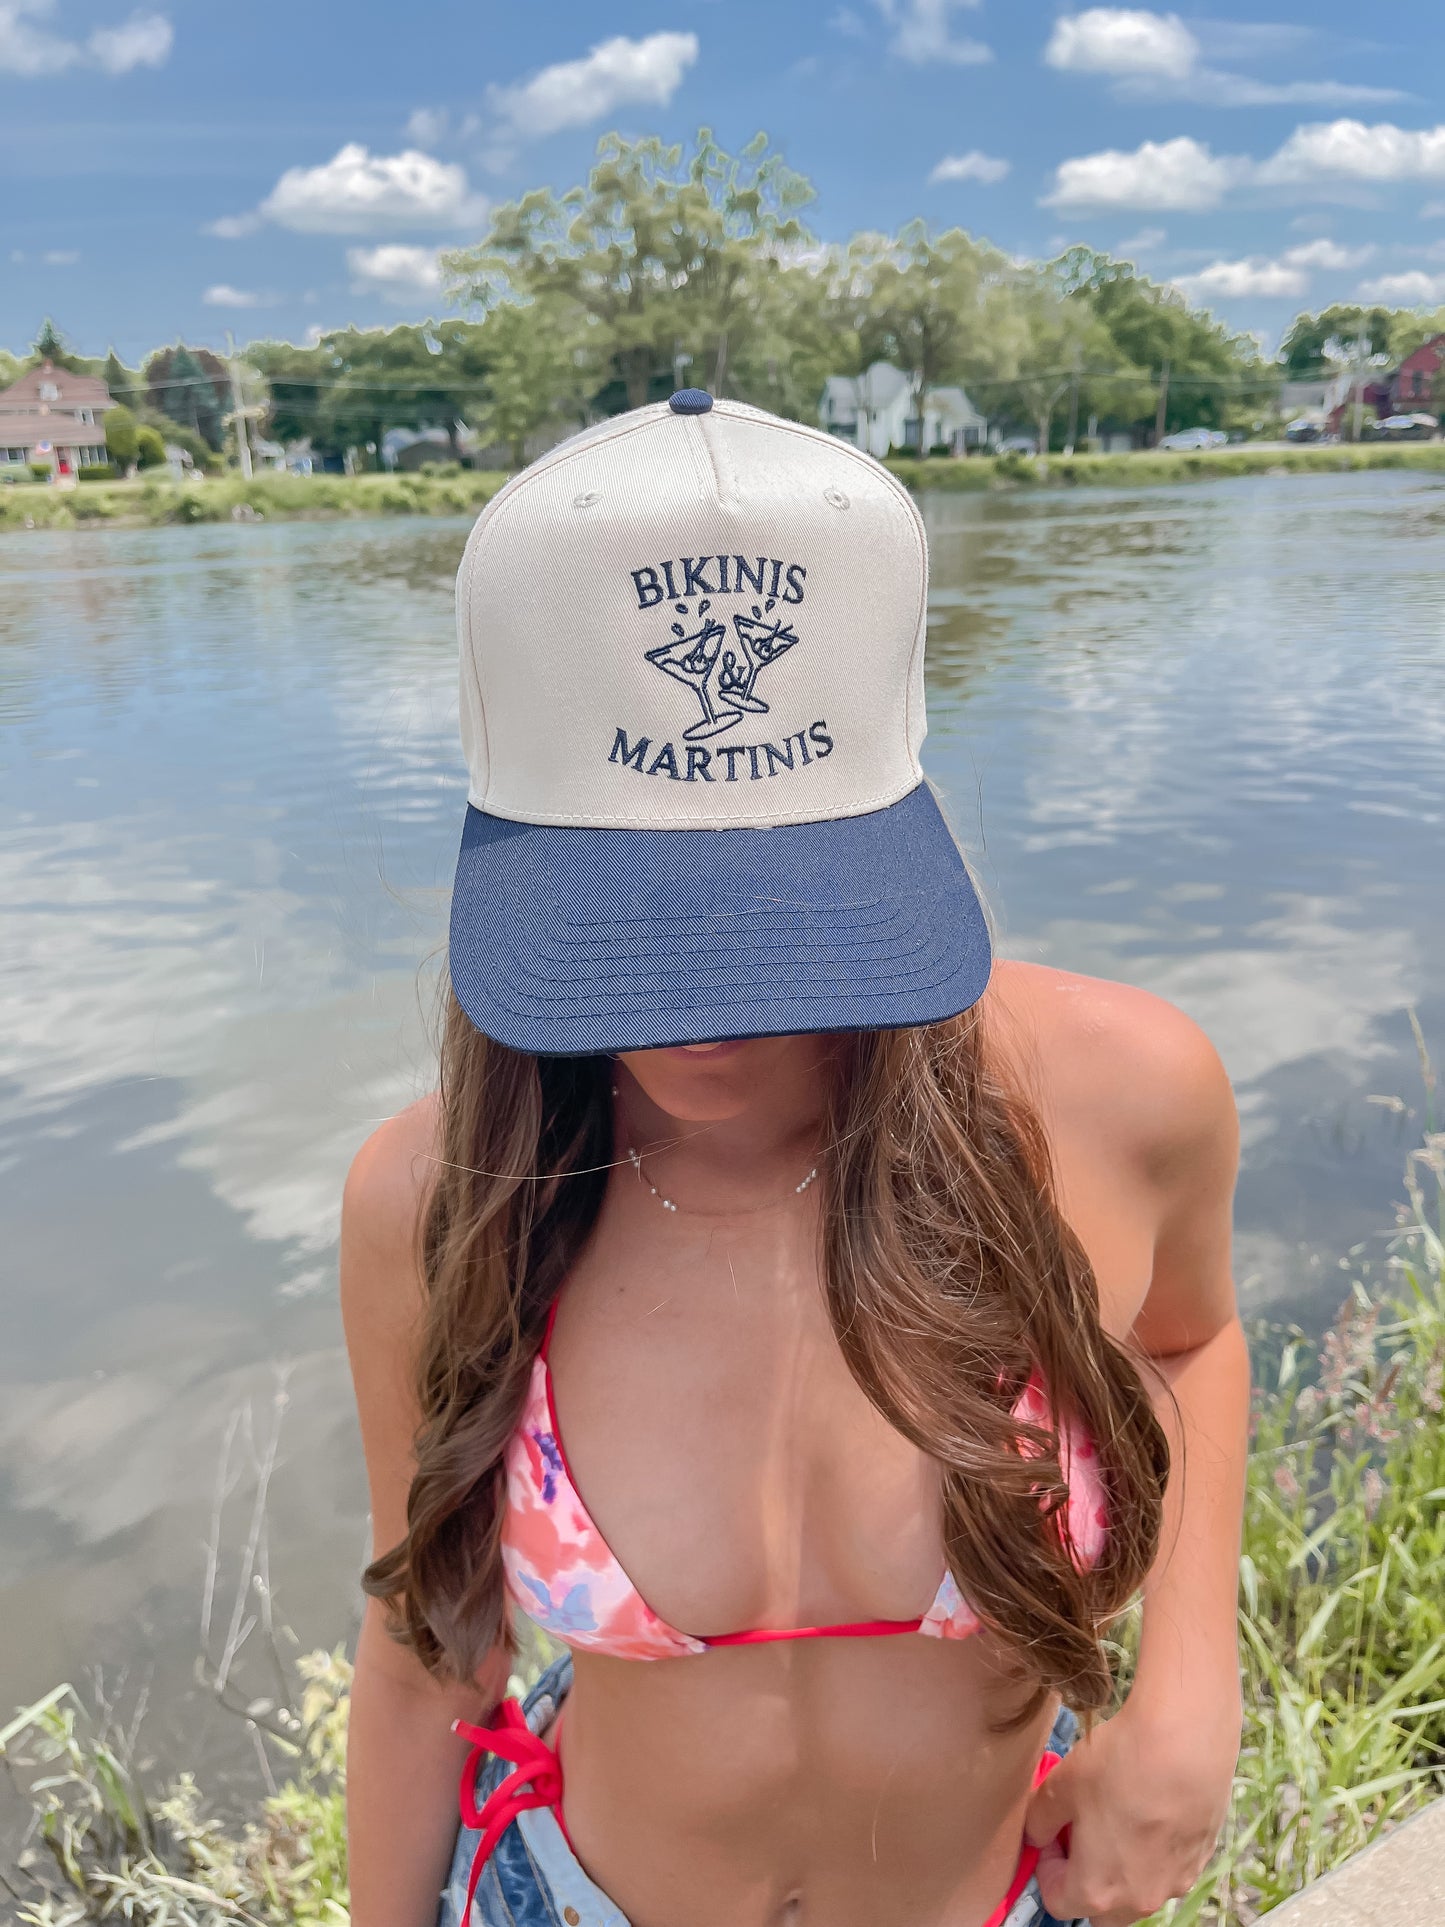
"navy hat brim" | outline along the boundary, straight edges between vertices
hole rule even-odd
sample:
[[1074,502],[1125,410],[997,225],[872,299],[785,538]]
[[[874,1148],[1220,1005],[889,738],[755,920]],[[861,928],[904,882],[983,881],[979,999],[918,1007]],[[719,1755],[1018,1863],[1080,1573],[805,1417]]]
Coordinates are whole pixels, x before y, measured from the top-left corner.
[[970,1008],[988,987],[992,954],[985,917],[960,852],[926,783],[893,805],[869,814],[773,828],[639,830],[527,824],[467,809],[451,909],[450,969],[458,1001],[480,1032],[514,1049],[535,1054],[591,1054],[793,1033],[905,1027],[935,1022]]

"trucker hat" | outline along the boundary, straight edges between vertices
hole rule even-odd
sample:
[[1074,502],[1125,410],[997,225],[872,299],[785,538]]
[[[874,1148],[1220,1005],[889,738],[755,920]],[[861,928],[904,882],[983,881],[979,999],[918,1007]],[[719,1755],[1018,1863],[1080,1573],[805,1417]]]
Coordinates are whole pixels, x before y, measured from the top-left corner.
[[459,569],[460,718],[470,786],[451,911],[450,970],[460,1006],[483,1034],[523,1052],[597,1053],[777,1034],[920,1025],[964,1011],[984,993],[992,963],[986,923],[962,857],[920,769],[928,561],[923,523],[907,491],[877,462],[834,436],[687,389],[567,440],[506,485],[478,517]]

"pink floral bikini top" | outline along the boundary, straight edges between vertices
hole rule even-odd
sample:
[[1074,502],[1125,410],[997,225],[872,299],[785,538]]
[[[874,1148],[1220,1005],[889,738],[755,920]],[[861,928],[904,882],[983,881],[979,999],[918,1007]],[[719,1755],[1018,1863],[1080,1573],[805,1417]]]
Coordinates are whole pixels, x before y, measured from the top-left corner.
[[[978,1630],[979,1621],[946,1568],[930,1608],[919,1618],[788,1629],[761,1628],[700,1639],[671,1627],[649,1607],[612,1552],[582,1501],[569,1467],[558,1424],[548,1357],[557,1307],[554,1300],[542,1346],[534,1362],[526,1408],[506,1453],[507,1508],[501,1540],[508,1589],[515,1604],[546,1632],[566,1645],[621,1658],[651,1660],[698,1654],[715,1647],[815,1637],[860,1637],[914,1632],[937,1638],[962,1639]],[[1061,1466],[1070,1488],[1066,1533],[1074,1557],[1086,1566],[1098,1556],[1107,1525],[1094,1444],[1077,1431],[1061,1437]],[[1014,1409],[1017,1419],[1047,1428],[1051,1417],[1041,1384],[1031,1380]]]

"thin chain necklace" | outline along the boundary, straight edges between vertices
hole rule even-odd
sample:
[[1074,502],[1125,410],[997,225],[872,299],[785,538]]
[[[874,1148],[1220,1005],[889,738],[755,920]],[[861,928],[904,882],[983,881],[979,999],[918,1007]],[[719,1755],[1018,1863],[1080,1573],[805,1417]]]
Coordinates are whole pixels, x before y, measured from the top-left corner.
[[[641,1155],[635,1147],[628,1145],[625,1154],[638,1177],[665,1211],[679,1213],[678,1205],[663,1194],[651,1181],[643,1165]],[[800,1195],[812,1185],[818,1176],[818,1168],[816,1164],[799,1184],[793,1187],[794,1193]],[[770,1204],[765,1204],[726,1214],[730,1216],[742,1216],[770,1208]]]
[[[640,1181],[665,1211],[679,1215],[679,1205],[662,1193],[649,1177],[645,1169],[640,1152],[629,1143],[625,1148],[625,1154]],[[808,1190],[818,1177],[818,1168],[816,1164],[799,1183],[793,1187],[794,1195],[800,1195]],[[732,1216],[751,1215],[755,1212],[770,1208],[767,1204],[728,1214]],[[618,1087],[614,1083],[611,1095],[618,1096]]]

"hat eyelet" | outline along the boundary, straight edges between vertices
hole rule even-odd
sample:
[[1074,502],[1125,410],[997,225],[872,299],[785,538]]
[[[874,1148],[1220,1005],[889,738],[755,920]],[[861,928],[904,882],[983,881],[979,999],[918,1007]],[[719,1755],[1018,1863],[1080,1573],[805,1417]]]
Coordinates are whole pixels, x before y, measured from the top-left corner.
[[573,500],[573,507],[580,510],[589,508],[596,505],[601,499],[600,493],[596,490],[579,493]]
[[840,489],[831,485],[823,490],[824,499],[832,506],[840,511],[850,509],[850,498]]

